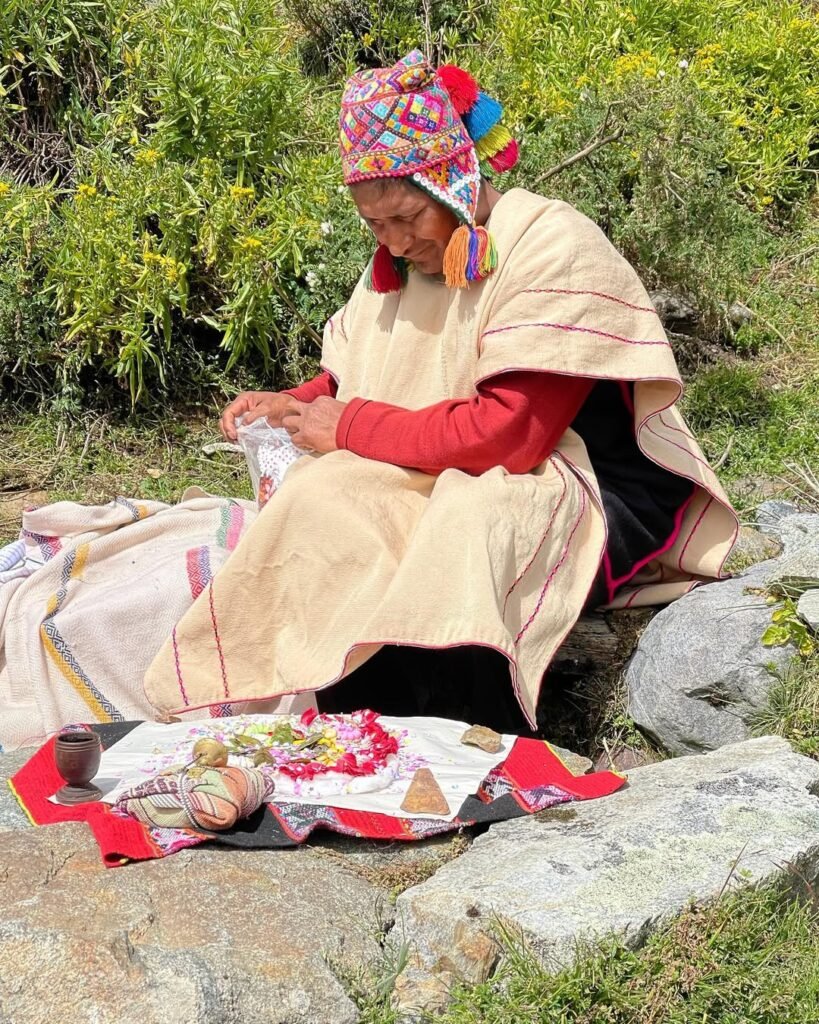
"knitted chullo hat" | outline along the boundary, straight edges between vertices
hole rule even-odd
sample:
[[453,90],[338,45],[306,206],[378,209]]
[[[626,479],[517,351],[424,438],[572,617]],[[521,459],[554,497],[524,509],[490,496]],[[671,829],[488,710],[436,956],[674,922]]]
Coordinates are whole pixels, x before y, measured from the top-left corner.
[[[480,90],[472,76],[452,64],[434,70],[417,49],[390,68],[362,70],[348,79],[344,90],[340,118],[340,145],[345,184],[349,184],[381,178],[406,178],[451,210],[462,224],[452,234],[444,256],[444,274],[448,287],[462,287],[489,275],[498,263],[494,243],[485,228],[475,224],[482,170],[503,172],[517,163],[518,145],[500,124],[502,106]],[[406,262],[392,257],[386,246],[379,245],[370,267],[369,287],[380,293],[399,290],[406,274]]]

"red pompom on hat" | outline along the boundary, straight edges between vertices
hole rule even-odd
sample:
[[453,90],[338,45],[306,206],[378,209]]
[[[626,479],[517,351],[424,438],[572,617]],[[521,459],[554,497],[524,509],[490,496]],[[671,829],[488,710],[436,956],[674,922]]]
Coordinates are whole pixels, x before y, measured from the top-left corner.
[[479,87],[474,78],[465,70],[455,65],[450,64],[439,66],[437,73],[449,96],[458,115],[462,115],[472,109],[479,97]]

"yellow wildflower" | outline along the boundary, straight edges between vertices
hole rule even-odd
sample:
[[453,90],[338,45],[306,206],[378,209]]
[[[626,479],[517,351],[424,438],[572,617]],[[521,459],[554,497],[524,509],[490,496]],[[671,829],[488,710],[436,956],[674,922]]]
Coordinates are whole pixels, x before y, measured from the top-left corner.
[[95,186],[83,183],[78,186],[76,195],[77,201],[82,201],[96,196],[98,192]]
[[615,60],[612,66],[612,72],[615,78],[622,77],[629,77],[635,75],[641,75],[645,77],[655,77],[658,70],[657,60],[647,49],[638,52],[625,54]]
[[240,247],[245,250],[250,251],[259,249],[262,244],[261,240],[252,236],[247,236],[240,240]]
[[162,155],[161,152],[153,148],[147,148],[137,153],[135,159],[136,163],[149,166],[153,166],[158,162]]
[[164,258],[164,274],[167,282],[171,284],[176,284],[184,272],[184,265],[178,262],[171,257]]
[[8,183],[4,182],[0,182],[0,196],[3,196],[9,193],[11,189],[11,187]]
[[237,200],[250,199],[254,197],[254,189],[252,188],[233,185],[230,188],[230,193],[233,198]]

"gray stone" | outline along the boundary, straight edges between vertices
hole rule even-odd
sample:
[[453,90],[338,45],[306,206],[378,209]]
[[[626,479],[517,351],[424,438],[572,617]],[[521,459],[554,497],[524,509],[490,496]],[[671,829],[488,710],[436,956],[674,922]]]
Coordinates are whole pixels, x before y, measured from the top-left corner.
[[798,513],[782,518],[777,525],[779,536],[784,546],[784,553],[772,563],[768,573],[768,582],[773,582],[791,577],[815,579],[819,585],[819,513]]
[[747,738],[750,734],[749,721],[765,703],[774,678],[770,669],[783,670],[796,652],[790,647],[764,647],[760,639],[771,621],[771,610],[763,595],[745,593],[749,587],[761,589],[765,586],[764,569],[751,574],[698,588],[661,611],[650,621],[625,671],[629,713],[639,728],[673,755],[698,753]]
[[8,784],[9,778],[17,772],[34,753],[34,749],[26,748],[15,751],[0,753],[0,833],[17,829],[30,827],[30,822],[17,801]]
[[803,593],[800,597],[797,606],[798,613],[803,620],[814,632],[819,633],[819,589],[811,589]]
[[750,527],[741,527],[736,542],[726,565],[726,570],[732,574],[746,570],[751,566],[775,557],[781,554],[783,549],[782,543],[776,535],[764,533]]
[[0,1020],[5,1024],[35,1024],[63,1018],[79,1024],[254,1024],[354,1024],[359,1014],[325,959],[356,967],[372,962],[379,952],[378,889],[338,863],[331,865],[310,850],[228,851],[215,848],[179,852],[168,858],[106,870],[89,829],[83,824],[65,824],[0,834]]
[[664,325],[670,325],[679,329],[694,327],[700,321],[700,314],[692,303],[684,296],[664,290],[652,291],[649,296],[656,311]]
[[775,499],[770,499],[759,504],[756,511],[756,526],[763,533],[779,535],[779,525],[783,519],[798,513],[798,507],[791,502]]
[[727,316],[729,321],[734,328],[738,328],[751,322],[754,318],[754,312],[747,306],[737,300],[727,308]]
[[771,621],[772,608],[766,603],[766,589],[780,579],[819,577],[819,514],[798,513],[781,518],[776,528],[784,550],[779,557],[760,563],[741,576],[699,587],[659,612],[646,627],[626,671],[629,714],[643,731],[672,754],[697,753],[748,738],[753,715],[765,705],[777,671],[784,669],[796,653],[792,646],[764,647],[760,639]]
[[593,769],[593,763],[591,759],[567,749],[556,745],[550,742],[549,745],[554,753],[560,758],[563,763],[573,775],[577,776],[584,775]]
[[520,935],[547,966],[556,969],[573,961],[578,942],[617,933],[636,946],[661,923],[677,914],[692,900],[700,902],[717,897],[725,886],[774,879],[794,863],[810,885],[819,871],[819,764],[792,751],[785,740],[768,737],[726,747],[708,755],[665,761],[632,771],[626,788],[604,799],[575,803],[492,826],[461,858],[442,867],[433,878],[398,897],[397,916],[411,951],[411,976],[398,988],[405,1006],[412,1006],[414,987],[424,996],[435,986],[423,986],[424,976],[477,980],[492,970],[483,939],[490,938],[498,921]]

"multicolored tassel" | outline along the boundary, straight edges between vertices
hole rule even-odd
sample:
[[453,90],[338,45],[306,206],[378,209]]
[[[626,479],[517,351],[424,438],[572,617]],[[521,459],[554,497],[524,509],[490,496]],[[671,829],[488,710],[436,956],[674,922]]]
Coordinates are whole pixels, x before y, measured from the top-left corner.
[[379,244],[370,263],[365,282],[367,288],[375,293],[384,294],[399,291],[405,282],[407,271],[406,263],[402,258],[395,259],[386,245]]
[[466,287],[471,283],[488,277],[497,266],[497,251],[490,233],[482,226],[473,227],[463,223],[453,232],[444,255],[443,271],[447,287]]

